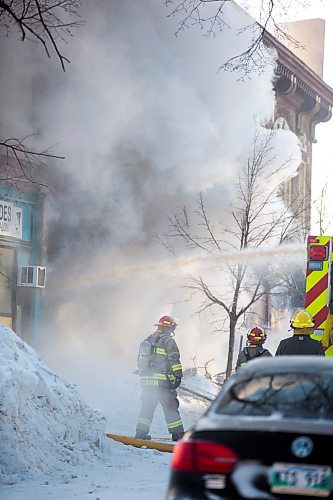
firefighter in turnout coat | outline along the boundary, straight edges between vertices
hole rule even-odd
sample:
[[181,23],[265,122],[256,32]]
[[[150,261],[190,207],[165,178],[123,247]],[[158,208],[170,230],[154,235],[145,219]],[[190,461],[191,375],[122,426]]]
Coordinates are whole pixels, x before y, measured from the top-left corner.
[[169,432],[172,436],[172,440],[175,441],[182,438],[184,433],[183,424],[178,410],[179,406],[176,389],[180,384],[182,376],[182,366],[180,360],[180,355],[178,347],[173,337],[175,329],[177,325],[175,319],[169,316],[163,316],[156,325],[158,329],[143,342],[151,344],[151,350],[149,366],[146,370],[140,370],[139,364],[139,373],[141,380],[141,408],[137,422],[135,438],[144,439],[151,439],[149,432],[155,410],[159,401],[162,407]]
[[290,320],[290,325],[294,332],[292,337],[281,340],[276,352],[276,356],[281,355],[324,355],[324,351],[321,342],[311,338],[310,336],[313,332],[315,325],[312,316],[305,310],[298,310]]
[[239,353],[236,365],[236,369],[242,366],[254,358],[262,356],[272,356],[269,350],[265,349],[263,345],[267,338],[265,331],[260,327],[255,326],[248,332],[247,337],[247,346]]

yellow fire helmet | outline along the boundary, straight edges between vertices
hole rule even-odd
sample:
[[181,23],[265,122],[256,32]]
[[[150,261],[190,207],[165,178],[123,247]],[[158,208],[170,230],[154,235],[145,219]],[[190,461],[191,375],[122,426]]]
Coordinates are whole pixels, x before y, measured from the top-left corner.
[[314,326],[314,322],[312,316],[305,310],[299,310],[294,313],[294,314],[290,321],[290,324],[292,328],[296,328],[300,329],[307,328],[313,328]]

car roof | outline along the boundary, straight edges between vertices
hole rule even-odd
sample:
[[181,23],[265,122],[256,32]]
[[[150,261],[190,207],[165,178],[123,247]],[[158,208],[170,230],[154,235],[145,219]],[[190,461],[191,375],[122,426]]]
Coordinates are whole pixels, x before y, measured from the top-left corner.
[[284,355],[286,356],[267,357],[254,359],[244,365],[235,373],[234,377],[241,378],[245,377],[262,375],[270,373],[302,372],[307,373],[315,372],[319,374],[323,372],[333,372],[333,358],[316,355]]

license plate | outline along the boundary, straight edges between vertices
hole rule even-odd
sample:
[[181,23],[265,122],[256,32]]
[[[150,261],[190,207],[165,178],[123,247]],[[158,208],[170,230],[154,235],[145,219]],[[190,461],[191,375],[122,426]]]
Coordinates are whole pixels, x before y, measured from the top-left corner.
[[304,464],[274,463],[270,472],[270,478],[271,491],[280,493],[327,497],[333,488],[333,478],[331,466],[321,466]]

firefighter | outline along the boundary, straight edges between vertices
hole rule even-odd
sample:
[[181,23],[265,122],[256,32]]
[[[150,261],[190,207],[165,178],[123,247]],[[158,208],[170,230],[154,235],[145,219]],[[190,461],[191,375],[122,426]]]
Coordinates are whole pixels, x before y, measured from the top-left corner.
[[153,344],[149,372],[139,372],[141,380],[141,408],[137,422],[135,438],[144,439],[151,439],[149,432],[155,409],[159,401],[162,406],[169,433],[171,434],[173,442],[182,438],[184,434],[183,424],[178,410],[179,406],[176,389],[180,385],[182,376],[182,366],[180,360],[180,355],[178,347],[173,337],[177,325],[175,319],[170,316],[162,316],[156,325],[157,329],[153,334],[146,339]]
[[256,357],[263,356],[272,356],[272,354],[266,349],[262,347],[267,338],[267,336],[263,328],[256,326],[249,330],[247,337],[247,346],[239,353],[236,365],[236,369],[245,364],[252,359]]
[[330,345],[326,350],[324,346],[324,348],[325,356],[329,356],[329,357],[333,356],[333,331],[331,328],[330,337]]
[[[333,314],[330,312],[327,317],[323,334],[322,341],[321,340],[324,350],[326,356],[333,356],[333,344],[332,346],[333,340]],[[331,301],[330,306],[330,311],[331,311],[333,303]]]
[[294,332],[292,337],[281,340],[276,352],[276,355],[324,355],[322,343],[310,337],[314,329],[314,322],[312,316],[307,311],[302,309],[295,312],[290,321],[290,325]]

